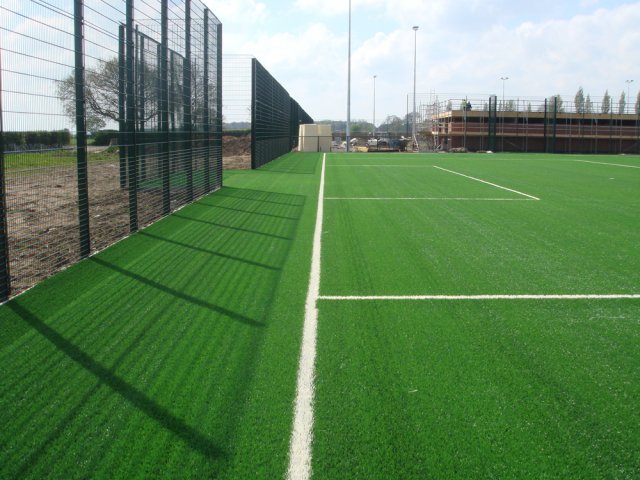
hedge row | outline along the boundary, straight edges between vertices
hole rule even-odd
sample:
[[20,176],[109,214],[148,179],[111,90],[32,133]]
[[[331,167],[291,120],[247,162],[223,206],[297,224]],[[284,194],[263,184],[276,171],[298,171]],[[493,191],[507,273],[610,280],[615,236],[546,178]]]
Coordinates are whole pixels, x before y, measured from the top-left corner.
[[48,147],[69,145],[71,140],[71,135],[69,130],[65,129],[66,130],[52,131],[34,131],[12,132],[3,132],[3,136],[5,147],[10,146],[20,147],[30,145],[43,145]]

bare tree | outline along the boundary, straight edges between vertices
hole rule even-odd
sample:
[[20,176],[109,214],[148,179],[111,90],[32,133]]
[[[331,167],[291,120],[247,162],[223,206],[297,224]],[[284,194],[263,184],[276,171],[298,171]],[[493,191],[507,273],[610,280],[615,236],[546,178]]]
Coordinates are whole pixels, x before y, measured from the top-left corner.
[[[105,127],[108,121],[120,121],[119,108],[119,66],[118,57],[99,63],[96,67],[86,69],[85,76],[86,122],[88,131],[94,131]],[[143,71],[139,71],[139,79],[143,77],[142,86],[137,86],[138,106],[145,102],[144,116],[138,120],[148,121],[157,115],[158,96],[157,87],[157,78],[156,71],[150,66],[144,63]],[[75,90],[76,86],[74,74],[72,73],[58,84],[57,91],[58,96],[62,102],[65,115],[74,123],[76,118],[76,97]]]

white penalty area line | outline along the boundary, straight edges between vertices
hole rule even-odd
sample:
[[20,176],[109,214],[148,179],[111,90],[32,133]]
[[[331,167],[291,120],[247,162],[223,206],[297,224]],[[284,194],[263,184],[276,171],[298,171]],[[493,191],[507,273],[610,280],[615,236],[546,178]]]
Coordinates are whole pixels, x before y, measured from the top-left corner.
[[311,468],[313,429],[313,411],[317,324],[318,317],[317,302],[320,290],[321,241],[323,217],[324,189],[326,154],[324,154],[322,163],[315,228],[313,241],[311,269],[305,308],[305,315],[297,381],[293,426],[290,442],[289,457],[289,464],[287,472],[287,480],[308,480],[311,476]]
[[600,162],[585,160],[581,160],[574,159],[570,160],[566,160],[568,161],[594,164],[611,166],[622,167],[627,168],[640,169],[640,166],[636,166],[623,164]]
[[496,295],[417,295],[397,296],[393,295],[371,296],[335,296],[327,295],[319,296],[317,300],[342,301],[379,301],[430,300],[434,301],[439,300],[453,301],[474,300],[589,300],[612,299],[640,299],[640,294],[512,294],[498,294]]
[[464,177],[473,180],[504,190],[524,196],[529,198],[533,200],[540,200],[540,198],[531,195],[512,189],[471,176],[450,170],[434,165],[434,168],[450,173]]

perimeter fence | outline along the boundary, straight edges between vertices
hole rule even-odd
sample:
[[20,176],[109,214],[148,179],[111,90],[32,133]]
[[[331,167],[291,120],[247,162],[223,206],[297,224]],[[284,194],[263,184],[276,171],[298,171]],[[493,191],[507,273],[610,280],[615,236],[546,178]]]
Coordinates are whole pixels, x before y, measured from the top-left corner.
[[221,23],[200,0],[67,0],[59,2],[4,0],[0,6],[0,300],[5,300],[65,267],[117,241],[222,185],[222,108]]
[[265,68],[260,63],[257,59],[252,58],[252,83],[251,120],[252,134],[251,163],[253,170],[270,162],[276,158],[290,151],[298,145],[298,133],[300,124],[310,124],[314,121]]

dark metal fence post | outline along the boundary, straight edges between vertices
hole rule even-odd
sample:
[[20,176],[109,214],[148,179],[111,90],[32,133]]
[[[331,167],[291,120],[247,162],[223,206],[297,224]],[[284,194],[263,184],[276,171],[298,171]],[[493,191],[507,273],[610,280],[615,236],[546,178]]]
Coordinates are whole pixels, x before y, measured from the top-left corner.
[[162,206],[163,215],[168,215],[170,212],[170,153],[169,136],[169,110],[168,59],[168,0],[161,0],[161,35],[160,56],[160,96],[159,100],[161,141],[162,189]]
[[496,151],[496,138],[497,110],[497,96],[491,95],[489,99],[488,137],[488,149],[492,151]]
[[134,46],[135,41],[134,34],[133,21],[134,9],[133,0],[126,0],[126,108],[127,152],[128,165],[130,230],[132,234],[138,230],[137,206],[138,174],[137,162],[136,139],[135,131],[136,125],[135,81],[134,70]]
[[544,128],[543,132],[544,152],[547,153],[549,151],[547,138],[548,116],[548,103],[546,98],[545,97],[544,108],[544,123],[543,121]]
[[557,128],[557,97],[558,96],[554,97],[553,106],[553,121],[552,138],[551,153],[555,153],[556,151]]
[[184,114],[183,118],[185,137],[183,157],[186,164],[187,188],[187,201],[193,201],[193,160],[192,113],[191,69],[191,0],[185,0],[185,58],[183,62],[183,102]]
[[258,131],[256,123],[257,119],[257,107],[256,103],[257,97],[257,79],[256,75],[257,67],[257,61],[254,57],[252,60],[252,72],[251,76],[252,80],[252,88],[251,111],[251,169],[258,169],[257,154],[257,135]]
[[87,142],[86,122],[85,89],[84,44],[84,21],[83,14],[84,9],[83,0],[74,0],[75,66],[76,125],[77,159],[77,177],[80,253],[81,258],[87,257],[90,253],[89,207],[88,200]]
[[146,177],[146,145],[145,124],[146,108],[145,101],[146,85],[145,62],[146,60],[144,51],[145,49],[145,36],[138,31],[138,27],[136,24],[137,54],[136,68],[138,87],[137,98],[139,106],[139,112],[137,116],[139,127],[137,131],[139,134],[137,137],[138,143],[139,173],[140,179],[144,180]]
[[211,137],[213,132],[211,132],[210,117],[209,90],[209,45],[210,41],[209,34],[209,9],[205,8],[204,13],[204,50],[203,97],[203,108],[204,116],[203,120],[204,138],[204,150],[205,154],[204,159],[204,189],[207,194],[211,189]]
[[[0,302],[6,301],[10,295],[11,285],[9,262],[8,234],[5,173],[5,158],[4,153],[5,149],[3,119],[2,94],[2,75],[0,75]],[[2,51],[0,48],[0,73],[2,70]]]
[[222,47],[223,43],[222,34],[222,24],[217,22],[217,39],[216,70],[217,74],[216,83],[216,117],[215,121],[216,127],[216,135],[215,139],[217,148],[215,150],[214,155],[215,163],[217,167],[216,176],[216,183],[218,187],[222,187],[223,183],[223,123],[222,112],[223,108],[222,91],[223,80],[222,77]]
[[119,40],[118,69],[119,73],[118,86],[119,120],[119,133],[118,137],[119,151],[120,189],[126,188],[127,182],[126,151],[125,146],[127,141],[126,132],[126,110],[125,106],[126,98],[126,82],[125,49],[126,42],[125,37],[125,24],[119,25]]

